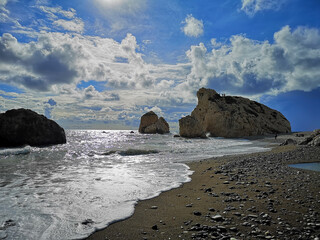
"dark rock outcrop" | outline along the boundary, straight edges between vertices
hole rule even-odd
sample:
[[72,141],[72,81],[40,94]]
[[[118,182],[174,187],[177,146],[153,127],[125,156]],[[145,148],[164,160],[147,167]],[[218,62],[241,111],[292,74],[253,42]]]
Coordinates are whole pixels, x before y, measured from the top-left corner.
[[253,136],[280,133],[287,133],[291,132],[291,127],[289,122],[281,113],[255,101],[252,101],[246,98],[234,96],[220,96],[216,91],[209,89],[202,88],[197,92],[198,104],[191,114],[191,116],[198,120],[203,128],[204,132],[208,133],[212,136],[217,137],[225,137],[229,138],[238,137]]
[[142,133],[156,134],[157,133],[162,134],[171,132],[169,130],[169,125],[163,117],[158,118],[158,116],[152,111],[150,111],[142,116],[141,119],[139,128],[139,132]]
[[189,116],[184,117],[179,120],[179,133],[181,137],[192,138],[196,138],[198,137],[202,138],[206,138],[206,136],[203,128],[201,124],[197,119],[193,117],[188,115]]
[[65,134],[64,129],[52,120],[46,118],[45,116],[37,114],[37,113],[31,110],[25,109],[12,109],[14,110],[9,110],[4,113],[0,114],[0,147],[16,147],[25,145],[36,146],[43,146],[57,144],[61,144],[66,143],[66,138]]

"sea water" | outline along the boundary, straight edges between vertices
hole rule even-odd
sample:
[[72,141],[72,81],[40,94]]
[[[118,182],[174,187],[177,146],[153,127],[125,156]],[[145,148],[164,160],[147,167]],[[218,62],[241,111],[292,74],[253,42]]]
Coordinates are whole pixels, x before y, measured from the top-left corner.
[[40,148],[27,146],[23,148],[11,149],[0,149],[0,239],[78,239],[85,238],[95,231],[107,226],[112,222],[126,218],[133,214],[134,208],[137,201],[154,197],[167,190],[177,187],[183,183],[190,181],[191,171],[185,163],[189,161],[198,160],[216,156],[263,151],[267,149],[262,145],[247,140],[214,138],[202,139],[194,139],[174,138],[172,134],[158,135],[145,135],[128,131],[66,130],[67,144]]
[[316,162],[318,163],[304,163],[294,164],[288,165],[291,167],[301,169],[316,171],[320,172],[320,163]]

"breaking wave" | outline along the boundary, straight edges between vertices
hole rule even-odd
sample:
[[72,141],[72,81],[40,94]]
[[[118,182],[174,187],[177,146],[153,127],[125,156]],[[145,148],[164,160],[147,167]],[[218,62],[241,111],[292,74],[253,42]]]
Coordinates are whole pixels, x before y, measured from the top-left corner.
[[31,147],[29,146],[24,146],[26,147],[18,148],[4,149],[0,149],[0,156],[19,155],[25,155],[30,153],[31,151]]

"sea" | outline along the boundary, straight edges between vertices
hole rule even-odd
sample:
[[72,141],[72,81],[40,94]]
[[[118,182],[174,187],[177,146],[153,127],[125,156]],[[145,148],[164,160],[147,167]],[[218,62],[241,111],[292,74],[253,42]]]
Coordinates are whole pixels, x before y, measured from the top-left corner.
[[192,172],[185,163],[218,156],[265,151],[268,150],[262,142],[239,139],[210,138],[204,139],[188,139],[175,137],[171,134],[140,134],[136,131],[124,130],[66,130],[67,144],[44,147],[34,147],[26,146],[22,148],[6,149],[0,149],[0,239],[31,240],[83,239],[98,230],[106,227],[112,223],[129,217],[133,214],[135,206],[139,200],[144,200],[158,196],[161,192],[169,190],[189,181]]

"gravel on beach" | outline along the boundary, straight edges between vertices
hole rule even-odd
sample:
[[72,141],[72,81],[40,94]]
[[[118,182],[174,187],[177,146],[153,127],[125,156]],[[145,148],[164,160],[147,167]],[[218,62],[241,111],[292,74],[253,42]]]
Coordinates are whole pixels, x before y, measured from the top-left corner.
[[92,235],[87,239],[145,239],[280,239],[311,239],[315,240],[320,238],[320,172],[291,168],[288,164],[308,162],[320,162],[320,148],[290,145],[276,148],[269,152],[213,158],[188,164],[194,172],[191,182],[184,184],[180,187],[163,193],[158,197],[138,203],[133,216],[125,220],[112,224],[107,228]]

